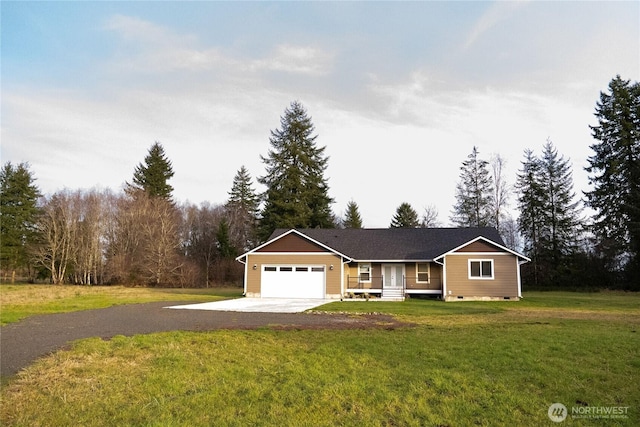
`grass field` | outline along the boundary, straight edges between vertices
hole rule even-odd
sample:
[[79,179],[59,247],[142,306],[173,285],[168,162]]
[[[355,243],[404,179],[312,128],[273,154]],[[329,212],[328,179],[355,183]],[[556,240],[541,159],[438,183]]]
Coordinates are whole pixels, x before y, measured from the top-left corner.
[[[608,292],[589,294],[555,292],[527,294],[521,302],[443,302],[413,299],[402,303],[364,302],[335,303],[318,308],[323,311],[382,312],[391,314],[414,325],[396,330],[303,330],[285,331],[267,328],[253,331],[178,332],[77,341],[70,350],[57,352],[26,369],[2,389],[1,425],[181,425],[397,426],[441,426],[640,425],[640,295]],[[570,414],[562,424],[552,423],[547,414],[550,404],[563,402]],[[602,418],[609,408],[616,408],[618,419]],[[601,418],[588,420],[586,411]]]
[[73,286],[51,285],[28,285],[24,284],[14,285],[1,284],[0,289],[0,324],[5,324],[17,321],[35,314],[47,314],[101,308],[122,304],[140,303],[158,301],[212,301],[218,299],[242,296],[242,288],[173,289],[112,286]]

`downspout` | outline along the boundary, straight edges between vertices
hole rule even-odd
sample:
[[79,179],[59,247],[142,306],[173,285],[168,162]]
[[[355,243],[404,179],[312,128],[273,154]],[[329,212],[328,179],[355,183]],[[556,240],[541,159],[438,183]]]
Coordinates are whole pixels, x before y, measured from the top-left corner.
[[518,298],[520,299],[524,298],[522,297],[521,284],[521,269],[520,267],[528,261],[522,261],[517,258],[516,257],[517,265],[517,276],[518,294]]
[[243,296],[246,296],[247,288],[247,278],[248,272],[247,267],[248,269],[248,263],[244,261],[241,260],[242,256],[236,258],[236,262],[237,261],[243,264],[244,264],[244,269],[243,288]]

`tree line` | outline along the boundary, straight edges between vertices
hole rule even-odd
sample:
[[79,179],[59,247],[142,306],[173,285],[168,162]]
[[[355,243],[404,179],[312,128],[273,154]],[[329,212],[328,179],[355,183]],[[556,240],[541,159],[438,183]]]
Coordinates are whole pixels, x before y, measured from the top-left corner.
[[[50,195],[41,195],[28,164],[4,164],[0,173],[1,262],[3,280],[15,280],[15,276],[55,283],[98,284],[118,283],[159,286],[201,286],[242,281],[243,272],[235,257],[268,239],[276,228],[362,228],[363,222],[357,203],[351,199],[343,216],[334,214],[325,173],[329,159],[317,141],[313,122],[301,102],[293,101],[280,118],[280,127],[270,133],[268,154],[261,156],[266,172],[256,180],[267,189],[262,193],[255,192],[250,174],[243,165],[234,177],[227,201],[219,205],[176,203],[170,181],[175,172],[161,144],[156,141],[120,193],[109,190],[63,190]],[[573,190],[571,163],[559,153],[550,139],[543,145],[540,154],[526,149],[514,185],[509,185],[504,173],[505,159],[498,154],[485,161],[476,146],[461,165],[450,222],[457,227],[497,227],[507,246],[521,251],[532,260],[522,268],[524,288],[614,288],[639,289],[640,261],[638,254],[640,243],[640,85],[616,76],[597,102],[595,114],[599,124],[591,127],[594,141],[586,169],[593,189],[578,197]],[[437,208],[429,205],[420,216],[409,203],[400,204],[388,227],[441,227]],[[513,218],[508,209],[511,202],[516,203],[517,218]],[[589,207],[595,213],[585,217],[583,207]]]

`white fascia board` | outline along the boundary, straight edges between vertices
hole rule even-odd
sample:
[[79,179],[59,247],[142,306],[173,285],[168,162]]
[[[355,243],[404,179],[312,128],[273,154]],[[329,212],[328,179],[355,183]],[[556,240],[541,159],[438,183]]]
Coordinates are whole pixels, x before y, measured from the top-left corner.
[[479,236],[471,240],[462,244],[439,256],[434,258],[434,261],[438,262],[437,260],[451,254],[468,245],[476,242],[480,240],[495,246],[521,259],[525,260],[526,263],[532,260],[523,255],[510,249],[491,240],[483,236]]

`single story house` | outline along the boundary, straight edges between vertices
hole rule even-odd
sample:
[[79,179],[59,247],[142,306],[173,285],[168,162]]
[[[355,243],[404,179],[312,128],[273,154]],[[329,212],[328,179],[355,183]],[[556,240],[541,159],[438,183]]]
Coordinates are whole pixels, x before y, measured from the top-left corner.
[[386,229],[276,229],[267,242],[236,258],[245,265],[244,282],[244,294],[248,297],[257,297],[338,299],[365,294],[389,300],[402,300],[407,295],[431,295],[448,301],[467,300],[517,300],[521,298],[520,265],[530,260],[521,254],[507,248],[495,228],[390,228]]

